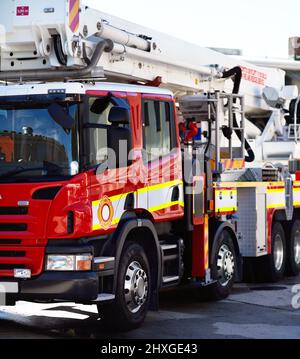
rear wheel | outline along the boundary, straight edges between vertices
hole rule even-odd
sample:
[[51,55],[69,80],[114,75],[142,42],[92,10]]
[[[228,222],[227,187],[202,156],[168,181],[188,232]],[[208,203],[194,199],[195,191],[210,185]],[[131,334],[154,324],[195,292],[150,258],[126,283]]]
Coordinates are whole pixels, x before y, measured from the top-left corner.
[[300,272],[300,220],[296,220],[291,224],[290,233],[290,237],[287,241],[287,273],[288,275],[297,276]]
[[151,292],[151,274],[148,259],[144,250],[139,244],[133,242],[129,242],[125,244],[119,267],[117,282],[116,295],[115,302],[103,307],[99,305],[99,314],[106,327],[124,331],[134,329],[138,327],[144,322],[148,309]]
[[257,274],[259,281],[270,282],[276,283],[283,278],[286,266],[287,256],[286,242],[285,235],[282,225],[278,222],[274,222],[271,236],[272,242],[271,254],[265,257],[258,259]]
[[211,253],[211,265],[212,277],[216,282],[207,288],[210,299],[217,300],[225,299],[231,292],[235,279],[236,272],[237,268],[237,262],[236,253],[232,237],[229,231],[223,230],[215,241],[212,246]]

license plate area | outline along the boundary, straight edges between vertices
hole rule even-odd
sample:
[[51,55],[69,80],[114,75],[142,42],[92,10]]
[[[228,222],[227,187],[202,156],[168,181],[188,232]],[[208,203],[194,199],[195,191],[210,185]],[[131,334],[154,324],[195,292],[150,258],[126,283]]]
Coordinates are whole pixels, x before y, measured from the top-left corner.
[[14,294],[19,292],[19,284],[15,282],[0,282],[0,295],[1,293],[8,294]]

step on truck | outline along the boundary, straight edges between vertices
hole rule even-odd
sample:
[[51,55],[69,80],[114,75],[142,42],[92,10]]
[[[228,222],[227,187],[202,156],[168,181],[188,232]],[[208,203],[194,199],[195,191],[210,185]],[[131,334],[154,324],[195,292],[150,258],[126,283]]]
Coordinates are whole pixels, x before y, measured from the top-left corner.
[[0,279],[1,305],[12,305],[21,300],[36,302],[68,301],[98,306],[100,317],[107,326],[127,330],[142,325],[148,310],[158,310],[160,289],[191,283],[200,287],[205,296],[218,300],[226,298],[230,293],[235,281],[247,280],[276,282],[286,275],[298,275],[300,270],[300,168],[298,152],[300,113],[297,87],[284,85],[284,72],[278,69],[259,68],[208,49],[187,43],[86,7],[78,0],[13,1],[4,3],[0,18],[1,27],[0,102]]

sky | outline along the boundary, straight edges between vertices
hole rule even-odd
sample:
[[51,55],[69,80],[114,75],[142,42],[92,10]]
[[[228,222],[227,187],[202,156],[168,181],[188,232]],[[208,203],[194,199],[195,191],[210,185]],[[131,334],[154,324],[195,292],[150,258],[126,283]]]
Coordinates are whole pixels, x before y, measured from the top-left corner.
[[220,47],[242,49],[244,56],[259,57],[275,57],[284,58],[288,57],[288,38],[294,36],[300,36],[300,0],[286,0],[282,1],[274,0],[193,0],[110,0],[106,1],[98,0],[83,0],[84,4],[102,11],[157,30],[202,46],[211,47]]

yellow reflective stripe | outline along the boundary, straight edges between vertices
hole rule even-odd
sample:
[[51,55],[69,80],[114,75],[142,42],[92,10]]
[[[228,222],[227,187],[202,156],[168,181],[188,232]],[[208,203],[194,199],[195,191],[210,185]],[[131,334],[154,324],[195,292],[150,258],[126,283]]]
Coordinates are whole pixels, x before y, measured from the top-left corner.
[[300,192],[300,188],[294,188],[293,191],[296,192]]
[[271,209],[285,207],[285,204],[269,204],[268,206],[267,204],[267,209]]
[[[285,185],[284,182],[226,182],[226,186],[224,183],[222,184],[229,188],[231,187],[235,188],[244,187],[258,187],[263,186],[261,187],[279,186],[283,186]],[[219,189],[217,188],[221,187],[222,183],[218,182],[217,184],[216,182],[213,184],[214,188]]]
[[119,223],[120,222],[120,218],[116,218],[112,220],[112,223],[113,225]]
[[171,207],[176,205],[180,205],[180,206],[184,207],[184,202],[178,201],[173,201],[175,202],[170,202],[156,206],[152,207],[147,210],[150,212],[154,212]]
[[294,206],[300,206],[300,202],[295,201],[294,204]]
[[[120,218],[115,218],[117,219],[113,219],[111,225],[112,227],[112,225],[116,225],[120,222]],[[102,228],[100,224],[96,224],[94,225],[93,225],[92,229],[95,230],[101,229]]]
[[138,193],[144,193],[161,189],[178,185],[182,185],[183,183],[183,181],[181,180],[177,180],[169,182],[168,182],[151,186],[142,188],[143,189],[138,189]]
[[215,212],[218,213],[224,212],[228,212],[237,211],[238,208],[235,206],[231,207],[228,207],[216,208]]
[[[107,198],[109,198],[111,202],[115,202],[118,201],[124,197],[131,193],[134,193],[132,192],[128,192],[130,193],[126,193],[110,197]],[[91,205],[95,206],[99,206],[101,201],[102,200],[98,200],[91,203],[93,204]]]
[[[169,208],[173,206],[180,205],[178,206],[184,207],[184,202],[182,201],[173,201],[175,202],[170,202],[156,206],[152,207],[147,210],[150,212],[155,212],[160,210]],[[120,218],[115,218],[114,220],[113,218],[111,225],[116,225],[120,222]],[[97,230],[102,228],[100,224],[94,224],[92,227],[93,230]]]
[[98,207],[100,204],[101,200],[96,201],[92,202],[92,206],[95,207],[93,206]]
[[235,189],[233,190],[216,190],[215,193],[218,194],[226,194],[230,195],[233,194],[237,194],[237,190]]
[[110,197],[110,199],[112,202],[117,201],[121,199],[131,193],[134,193],[132,192],[128,192],[130,193],[126,193],[119,195],[115,195],[117,196]]
[[[175,180],[177,181],[167,182],[165,183],[139,189],[136,191],[139,193],[145,193],[153,191],[159,189],[170,187],[178,185],[183,185],[183,181],[179,180]],[[112,202],[117,201],[121,199],[131,193],[135,193],[133,192],[127,192],[129,193],[125,193],[118,195],[110,197],[109,198]],[[97,200],[99,201],[95,201],[91,204],[94,206],[98,206],[100,204],[101,200]]]
[[[177,205],[181,205],[179,206],[184,207],[184,202],[180,201],[173,201],[175,202],[170,202],[160,205],[153,207],[148,209],[149,212],[154,212],[171,207]],[[113,219],[111,225],[116,225],[120,222],[120,218],[115,218],[117,219]],[[100,224],[96,224],[92,226],[93,231],[94,230],[97,230],[102,228]]]
[[268,188],[267,193],[284,193],[285,191],[285,189],[269,189]]
[[[183,181],[181,180],[176,180],[174,181],[168,182],[148,187],[147,187],[137,190],[137,193],[146,193],[159,189],[171,187],[178,185],[183,185]],[[149,212],[154,212],[171,207],[177,205],[181,205],[179,206],[184,207],[184,202],[182,201],[173,201],[175,202],[170,202],[149,208],[148,209]],[[136,193],[134,192],[127,192],[129,193],[125,193],[118,195],[110,197],[109,198],[111,202],[116,202],[131,193]],[[92,203],[92,207],[98,207],[101,202],[101,198],[100,200],[94,201]],[[99,223],[92,226],[92,230],[97,230],[102,228]],[[115,225],[119,223],[121,218],[117,218],[112,221],[111,225]]]

